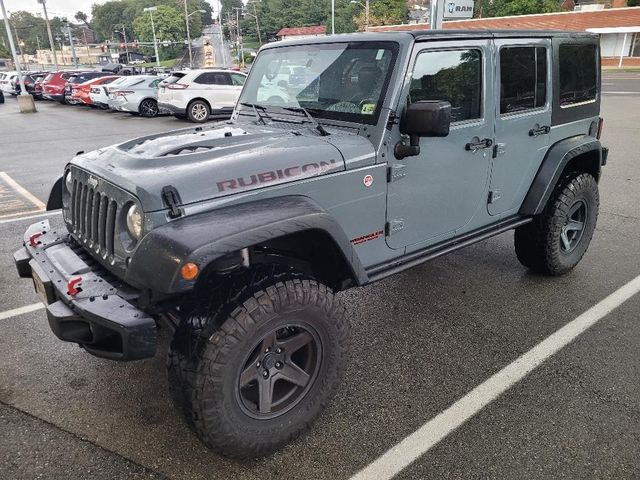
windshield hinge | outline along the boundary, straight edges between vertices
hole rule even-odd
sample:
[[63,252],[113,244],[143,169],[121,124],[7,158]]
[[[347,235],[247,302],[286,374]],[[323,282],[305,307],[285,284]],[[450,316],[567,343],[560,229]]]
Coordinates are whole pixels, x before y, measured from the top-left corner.
[[173,219],[182,216],[183,212],[181,208],[179,208],[182,202],[179,194],[176,188],[171,185],[167,185],[162,188],[162,198],[167,207],[169,207],[169,211],[168,216]]
[[392,126],[395,125],[399,123],[399,118],[396,113],[396,112],[392,110],[389,114],[386,127],[389,131],[390,130],[394,127]]

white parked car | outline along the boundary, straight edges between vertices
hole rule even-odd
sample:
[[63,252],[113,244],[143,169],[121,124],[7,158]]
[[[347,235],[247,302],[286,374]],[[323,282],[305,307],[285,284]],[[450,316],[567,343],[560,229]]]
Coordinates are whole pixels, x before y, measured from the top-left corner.
[[104,110],[109,110],[109,93],[117,88],[124,83],[128,82],[133,77],[127,76],[123,76],[107,84],[92,86],[90,90],[90,96],[92,104]]
[[163,80],[156,76],[148,75],[129,76],[130,81],[118,85],[116,89],[110,90],[108,104],[111,109],[140,115],[146,117],[155,117],[159,113],[157,100],[158,84]]
[[7,71],[0,73],[0,90],[2,90],[4,94],[14,94],[15,90],[13,81],[17,78],[17,71]]
[[208,69],[206,70],[193,70],[186,72],[175,72],[161,83],[158,94],[158,103],[160,110],[170,113],[179,118],[188,118],[191,122],[203,123],[212,117],[227,118],[231,115],[239,97],[247,74],[233,71],[217,69]]

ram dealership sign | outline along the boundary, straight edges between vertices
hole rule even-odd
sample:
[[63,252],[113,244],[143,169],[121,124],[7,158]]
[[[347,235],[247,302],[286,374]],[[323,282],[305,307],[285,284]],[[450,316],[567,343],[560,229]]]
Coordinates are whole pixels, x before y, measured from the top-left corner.
[[474,0],[457,0],[453,1],[445,0],[444,5],[444,14],[443,16],[445,20],[454,19],[467,19],[473,17],[474,7]]

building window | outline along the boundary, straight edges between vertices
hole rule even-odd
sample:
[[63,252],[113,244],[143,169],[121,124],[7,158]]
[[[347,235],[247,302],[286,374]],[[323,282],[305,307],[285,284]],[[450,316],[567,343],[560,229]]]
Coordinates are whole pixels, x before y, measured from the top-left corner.
[[452,109],[451,120],[455,122],[482,118],[481,104],[482,80],[482,52],[476,48],[467,50],[445,51],[429,51],[421,53],[417,57],[410,88],[409,103],[424,100],[432,100],[447,101],[451,103]]
[[526,47],[509,47],[500,49],[500,67],[501,84],[500,114],[506,114],[545,107],[546,102],[547,90],[547,50],[543,47],[524,46]]
[[631,48],[631,57],[640,57],[640,33],[635,33],[633,36]]
[[561,45],[559,51],[560,75],[560,107],[566,107],[595,100],[597,93],[597,50],[595,45]]

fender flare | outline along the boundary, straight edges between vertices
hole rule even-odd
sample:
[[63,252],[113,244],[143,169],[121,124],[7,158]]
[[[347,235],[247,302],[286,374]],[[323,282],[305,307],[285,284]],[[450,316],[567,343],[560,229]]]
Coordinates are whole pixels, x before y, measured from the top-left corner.
[[594,151],[598,152],[597,176],[598,181],[603,159],[602,146],[599,140],[593,137],[585,135],[581,135],[559,141],[548,150],[527,194],[521,206],[519,213],[523,215],[537,215],[542,213],[565,168],[571,160],[583,154]]
[[315,230],[321,231],[331,238],[347,263],[355,283],[361,285],[368,282],[368,277],[345,232],[334,217],[308,197],[300,196],[285,196],[235,205],[180,218],[153,230],[144,236],[131,259],[125,281],[168,294],[174,294],[192,289],[196,281],[184,281],[179,274],[179,269],[185,262],[194,262],[203,269],[213,261],[235,251],[292,233]]

